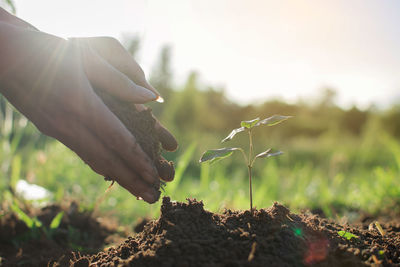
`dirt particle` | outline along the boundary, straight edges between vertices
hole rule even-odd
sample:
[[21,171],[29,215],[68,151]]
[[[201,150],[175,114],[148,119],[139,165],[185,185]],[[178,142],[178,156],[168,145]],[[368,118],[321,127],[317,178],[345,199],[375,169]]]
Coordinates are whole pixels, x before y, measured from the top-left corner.
[[120,249],[120,257],[123,259],[127,259],[129,257],[130,253],[130,248],[127,246],[122,246]]
[[255,242],[254,241],[251,247],[251,250],[248,257],[248,261],[251,262],[254,258],[256,250],[256,247],[257,243]]

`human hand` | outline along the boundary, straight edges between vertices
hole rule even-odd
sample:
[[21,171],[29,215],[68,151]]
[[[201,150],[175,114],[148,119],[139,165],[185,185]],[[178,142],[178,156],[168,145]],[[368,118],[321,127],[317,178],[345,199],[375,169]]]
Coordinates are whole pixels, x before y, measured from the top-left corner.
[[[159,196],[159,175],[151,160],[143,151],[135,138],[101,100],[92,88],[95,87],[116,97],[139,104],[157,99],[158,93],[147,82],[139,66],[131,57],[127,57],[122,50],[114,46],[108,49],[88,43],[83,46],[81,41],[63,39],[34,30],[17,27],[0,22],[0,56],[2,60],[0,64],[0,90],[12,104],[37,126],[42,132],[59,140],[74,151],[97,173],[114,179],[128,191],[150,203],[155,202]],[[170,133],[162,127],[157,126],[164,148],[171,150],[176,149],[177,143]],[[116,46],[114,39],[102,39],[113,42]]]
[[[140,144],[145,143],[145,151],[154,162],[160,177],[165,181],[169,181],[173,180],[174,173],[173,166],[160,156],[154,151],[149,151],[149,145],[147,142],[157,142],[156,147],[160,141],[162,146],[166,151],[174,151],[177,147],[177,142],[170,132],[153,116],[155,123],[154,127],[157,135],[156,141],[146,137],[143,141],[143,135],[140,129],[133,129],[132,120],[136,115],[135,111],[141,112],[147,109],[141,104],[133,105],[134,101],[126,101],[126,97],[120,97],[116,99],[102,89],[103,86],[107,86],[107,80],[102,77],[98,77],[96,68],[100,65],[93,61],[95,59],[90,56],[88,57],[84,56],[84,65],[86,69],[86,73],[92,77],[91,81],[94,86],[95,91],[109,108],[124,124],[129,131],[134,135],[139,134],[138,138]],[[161,99],[159,93],[148,83],[142,70],[136,62],[116,39],[109,37],[91,37],[89,38],[71,38],[70,40],[80,47],[84,55],[88,52],[93,51],[103,60],[114,67],[119,71],[138,84],[152,91]],[[145,134],[151,136],[151,130]],[[142,128],[146,126],[136,128]]]

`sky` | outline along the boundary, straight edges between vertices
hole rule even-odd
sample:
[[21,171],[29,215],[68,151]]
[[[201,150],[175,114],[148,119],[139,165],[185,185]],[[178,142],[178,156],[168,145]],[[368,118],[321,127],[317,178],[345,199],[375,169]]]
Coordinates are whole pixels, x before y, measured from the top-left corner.
[[178,87],[183,85],[184,80],[191,71],[199,72],[203,84],[223,88],[231,100],[244,104],[263,102],[271,98],[294,102],[300,99],[314,101],[321,95],[321,89],[328,87],[337,90],[337,103],[344,107],[356,106],[366,108],[373,104],[382,106],[400,102],[400,0],[298,0],[294,1],[284,0],[168,0],[79,0],[15,0],[17,15],[45,32],[64,37],[81,36],[112,36],[119,39],[128,34],[139,36],[142,42],[138,62],[148,74],[156,63],[162,46],[169,45],[172,49],[172,65]]

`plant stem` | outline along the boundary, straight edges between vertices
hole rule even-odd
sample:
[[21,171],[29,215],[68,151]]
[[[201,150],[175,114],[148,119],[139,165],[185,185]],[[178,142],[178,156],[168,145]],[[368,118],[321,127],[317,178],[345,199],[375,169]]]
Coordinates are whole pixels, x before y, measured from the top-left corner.
[[252,196],[252,168],[249,164],[248,166],[249,182],[249,188],[250,204],[250,210],[252,214],[253,212]]
[[253,213],[252,194],[252,166],[253,144],[252,135],[252,131],[250,128],[248,132],[249,134],[249,150],[248,165],[249,183],[249,187],[250,205],[250,209],[251,213]]
[[249,151],[248,164],[251,168],[252,167],[252,163],[253,147],[252,133],[252,129],[249,129],[248,133],[249,135]]

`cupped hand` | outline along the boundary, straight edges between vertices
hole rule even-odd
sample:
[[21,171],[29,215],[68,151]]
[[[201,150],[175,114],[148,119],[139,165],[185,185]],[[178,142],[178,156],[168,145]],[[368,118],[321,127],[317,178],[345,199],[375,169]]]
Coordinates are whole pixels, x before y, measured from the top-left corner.
[[[114,88],[115,82],[110,78],[98,74],[102,73],[106,74],[109,70],[103,69],[105,65],[109,68],[120,73],[120,75],[124,75],[129,79],[139,85],[153,92],[157,97],[157,99],[162,99],[158,91],[147,82],[144,72],[138,64],[130,55],[121,44],[121,43],[114,38],[110,37],[87,37],[83,38],[72,38],[70,39],[74,44],[79,46],[82,54],[85,71],[89,78],[95,90],[103,90],[125,101],[130,101],[133,103],[141,103],[135,99],[136,96],[127,94],[119,91]],[[169,131],[155,118],[155,128],[163,148],[168,151],[174,151],[177,147],[177,141]],[[171,181],[173,176],[164,177],[161,170],[157,170],[162,179],[166,181]],[[135,104],[137,111],[142,111],[146,108],[141,104]],[[156,169],[163,165],[155,164]],[[160,157],[160,161],[166,160]]]
[[[99,98],[93,88],[98,88],[119,98],[139,104],[158,99],[159,93],[148,84],[140,67],[114,38],[91,38],[66,40],[35,30],[18,27],[0,22],[0,59],[0,90],[7,99],[45,134],[56,138],[74,151],[96,172],[106,177],[111,177],[135,196],[140,197],[151,204],[159,199],[159,175],[153,163],[143,151],[135,138]],[[178,144],[171,134],[157,122],[157,127],[163,147],[169,150],[175,150]]]

